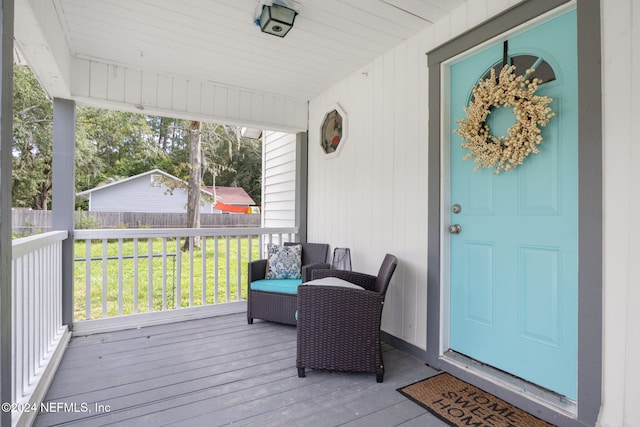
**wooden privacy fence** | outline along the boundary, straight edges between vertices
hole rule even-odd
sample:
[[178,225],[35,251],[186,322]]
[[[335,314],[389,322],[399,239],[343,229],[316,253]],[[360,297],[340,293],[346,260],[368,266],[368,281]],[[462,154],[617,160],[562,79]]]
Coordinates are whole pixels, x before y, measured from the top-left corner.
[[[75,229],[147,228],[181,228],[186,227],[187,221],[186,213],[159,213],[137,212],[97,212],[75,211]],[[52,212],[39,210],[12,210],[12,229],[17,236],[25,236],[50,231],[52,224]],[[201,227],[205,228],[248,227],[261,227],[261,214],[224,214],[202,213],[201,218]]]

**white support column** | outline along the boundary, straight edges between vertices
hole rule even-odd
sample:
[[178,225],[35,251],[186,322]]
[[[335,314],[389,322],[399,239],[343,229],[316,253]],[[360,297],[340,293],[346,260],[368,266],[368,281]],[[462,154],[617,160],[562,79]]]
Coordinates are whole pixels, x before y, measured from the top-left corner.
[[[0,346],[0,403],[11,402],[12,376],[12,346],[11,339],[12,327],[11,304],[12,299],[11,290],[12,245],[11,236],[11,206],[12,202],[11,189],[12,150],[13,88],[13,36],[14,0],[2,0],[0,12],[0,159]],[[11,411],[0,411],[0,426],[11,426]]]
[[52,176],[52,230],[68,230],[69,238],[62,243],[62,323],[72,329],[73,315],[73,265],[74,261],[73,246],[74,241],[73,237],[75,202],[75,129],[76,125],[75,108],[75,101],[55,98],[53,116],[53,153]]

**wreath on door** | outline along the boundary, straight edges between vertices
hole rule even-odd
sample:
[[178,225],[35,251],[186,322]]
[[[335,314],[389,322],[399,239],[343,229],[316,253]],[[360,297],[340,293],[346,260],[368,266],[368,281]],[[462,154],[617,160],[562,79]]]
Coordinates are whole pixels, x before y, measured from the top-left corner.
[[[515,75],[515,65],[503,67],[496,80],[495,70],[491,68],[490,77],[479,81],[472,91],[473,96],[468,106],[464,108],[466,119],[457,120],[459,128],[454,131],[464,140],[462,147],[471,150],[463,159],[473,159],[477,163],[476,171],[482,168],[495,168],[494,173],[511,170],[523,163],[524,159],[532,153],[538,154],[538,146],[543,140],[540,127],[544,127],[555,114],[548,104],[553,100],[549,97],[534,95],[540,82],[539,78],[527,79],[535,71],[529,68],[524,75]],[[508,136],[498,136],[492,135],[486,120],[491,111],[498,107],[512,108],[517,121],[508,130]]]

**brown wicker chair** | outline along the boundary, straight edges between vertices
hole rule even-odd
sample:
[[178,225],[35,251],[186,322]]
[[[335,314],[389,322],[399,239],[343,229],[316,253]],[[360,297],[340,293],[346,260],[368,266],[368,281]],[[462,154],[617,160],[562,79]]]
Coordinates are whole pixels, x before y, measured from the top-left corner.
[[[248,281],[247,320],[249,324],[253,323],[254,318],[294,325],[296,324],[295,314],[297,307],[297,296],[293,294],[253,290],[251,284],[256,281],[265,279],[267,260],[262,259],[248,263]],[[310,281],[312,272],[316,269],[327,269],[331,266],[326,262],[329,249],[329,244],[313,243],[302,243],[302,267],[300,283]],[[288,242],[284,245],[299,244],[292,242]]]
[[396,256],[386,254],[377,276],[342,270],[319,270],[313,272],[313,279],[336,277],[365,288],[357,289],[335,286],[318,286],[311,283],[298,286],[297,360],[298,376],[305,377],[305,368],[341,371],[375,372],[377,382],[382,382],[384,374],[380,334],[381,315],[386,292],[390,281],[397,265]]

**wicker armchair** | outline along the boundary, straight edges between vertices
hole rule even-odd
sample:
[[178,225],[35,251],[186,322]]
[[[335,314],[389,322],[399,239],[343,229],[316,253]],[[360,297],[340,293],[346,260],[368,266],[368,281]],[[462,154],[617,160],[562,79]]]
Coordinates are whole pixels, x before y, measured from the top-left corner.
[[[297,294],[256,290],[252,289],[251,284],[256,281],[265,279],[267,260],[262,259],[248,263],[248,281],[247,320],[249,324],[253,323],[254,318],[294,325],[296,324],[295,314],[297,307]],[[329,249],[329,244],[313,243],[302,243],[302,265],[301,278],[297,284],[311,280],[312,271],[316,269],[327,269],[331,266],[326,262]],[[293,245],[300,243],[288,242],[284,245]]]
[[[297,360],[298,376],[305,377],[305,368],[344,371],[375,372],[377,382],[382,382],[384,374],[380,334],[381,315],[387,288],[397,265],[396,256],[386,254],[377,276],[342,270],[321,270],[312,272],[314,281],[298,286]],[[335,277],[360,286],[365,289],[354,289],[347,283],[321,286],[317,286],[315,279]]]

